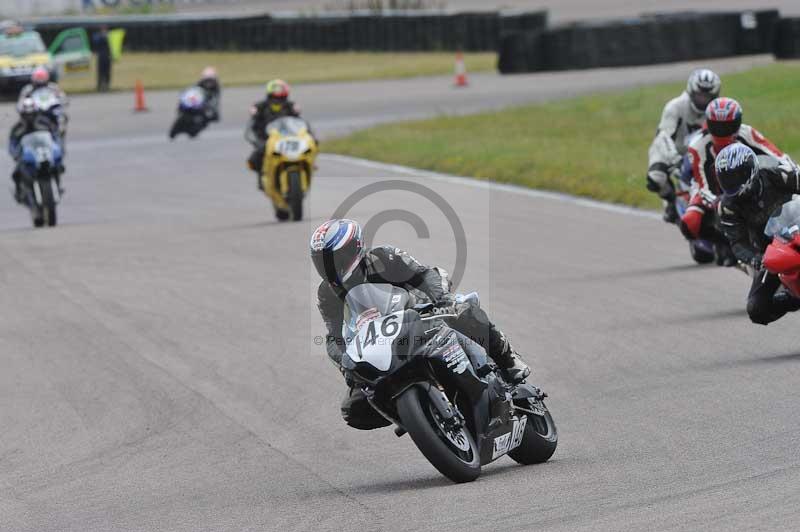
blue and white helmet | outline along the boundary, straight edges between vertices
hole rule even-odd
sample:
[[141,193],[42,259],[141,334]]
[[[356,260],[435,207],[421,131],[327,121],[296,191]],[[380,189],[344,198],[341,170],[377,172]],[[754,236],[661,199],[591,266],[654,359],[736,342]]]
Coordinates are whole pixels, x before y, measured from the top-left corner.
[[759,161],[754,151],[744,144],[737,142],[727,146],[720,151],[715,160],[715,171],[718,182],[725,196],[731,197],[740,195],[751,187],[754,177],[759,173]]
[[310,242],[310,252],[312,261],[319,275],[330,283],[341,286],[352,276],[365,256],[366,252],[361,227],[357,222],[347,219],[334,219],[326,222],[316,229],[312,235]]

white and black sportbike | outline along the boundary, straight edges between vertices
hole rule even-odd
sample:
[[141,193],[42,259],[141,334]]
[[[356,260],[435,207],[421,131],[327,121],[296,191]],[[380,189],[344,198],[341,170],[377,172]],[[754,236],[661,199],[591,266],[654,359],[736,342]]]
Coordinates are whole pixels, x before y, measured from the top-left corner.
[[443,308],[428,303],[416,304],[416,298],[406,290],[389,284],[361,284],[349,291],[346,300],[343,333],[348,346],[342,360],[342,367],[356,386],[362,388],[374,409],[397,426],[395,432],[400,436],[407,432],[424,456],[444,475],[455,482],[470,482],[480,475],[481,467],[507,454],[522,465],[546,462],[557,447],[557,431],[552,418],[543,401],[547,394],[526,382],[515,386],[507,384],[481,347],[447,325],[447,320],[456,318],[461,305],[479,305],[477,294],[459,296],[455,307]]

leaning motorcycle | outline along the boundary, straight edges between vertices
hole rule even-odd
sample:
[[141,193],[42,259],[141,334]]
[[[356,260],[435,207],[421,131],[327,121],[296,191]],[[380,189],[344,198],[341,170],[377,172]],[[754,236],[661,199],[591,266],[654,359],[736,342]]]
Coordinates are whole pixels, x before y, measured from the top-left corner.
[[[688,209],[691,196],[691,186],[692,174],[688,156],[685,156],[680,166],[675,168],[671,177],[676,194],[675,204],[679,217],[682,218]],[[707,264],[715,261],[716,256],[713,242],[703,239],[694,239],[689,241],[690,255],[697,264]]]
[[544,403],[545,394],[535,386],[525,383],[514,385],[506,382],[482,348],[448,326],[448,320],[456,318],[462,305],[480,305],[477,293],[457,297],[457,304],[451,308],[443,308],[427,303],[419,303],[412,293],[390,284],[361,284],[349,291],[346,300],[343,333],[346,343],[342,366],[355,386],[360,387],[374,409],[397,426],[395,433],[400,436],[407,432],[419,450],[438,471],[454,482],[470,482],[480,475],[481,467],[505,455],[522,464],[532,464],[546,462],[556,450],[558,437],[553,418]]
[[34,227],[53,226],[57,225],[57,205],[61,198],[60,177],[63,170],[61,148],[49,131],[37,131],[25,135],[20,142],[22,154],[17,167],[20,177],[20,185],[22,192],[22,202],[30,211]]
[[272,202],[278,219],[300,221],[303,216],[303,201],[309,189],[318,151],[317,144],[306,121],[298,117],[282,117],[271,122],[266,126],[267,138],[261,178],[263,191]]
[[206,100],[205,95],[202,89],[198,87],[192,87],[181,93],[179,99],[178,114],[169,132],[169,138],[173,139],[178,135],[182,133],[186,134],[191,138],[196,137],[207,125],[209,121],[205,110]]
[[763,265],[769,272],[778,275],[784,288],[794,297],[800,298],[800,196],[794,196],[792,200],[784,204],[781,209],[770,218],[765,228],[765,234],[772,239],[763,256]]

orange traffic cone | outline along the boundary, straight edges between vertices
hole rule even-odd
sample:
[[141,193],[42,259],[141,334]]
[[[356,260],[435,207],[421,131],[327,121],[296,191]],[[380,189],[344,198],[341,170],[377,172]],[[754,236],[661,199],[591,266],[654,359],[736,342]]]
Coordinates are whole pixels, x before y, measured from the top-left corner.
[[468,85],[467,74],[463,54],[462,52],[458,52],[456,56],[455,69],[455,87],[467,87]]
[[145,103],[144,87],[141,81],[137,79],[135,85],[135,105],[134,112],[144,112],[148,110]]

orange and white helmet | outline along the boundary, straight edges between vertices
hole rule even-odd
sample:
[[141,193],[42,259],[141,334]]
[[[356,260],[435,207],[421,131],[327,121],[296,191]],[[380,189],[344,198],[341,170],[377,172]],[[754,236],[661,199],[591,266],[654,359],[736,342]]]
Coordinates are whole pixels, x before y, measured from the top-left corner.
[[50,74],[48,70],[43,66],[39,66],[32,71],[31,78],[31,82],[36,86],[43,86],[48,84],[50,80]]
[[215,68],[211,66],[206,66],[203,70],[201,74],[201,79],[204,80],[209,79],[213,79],[215,80],[219,77]]

